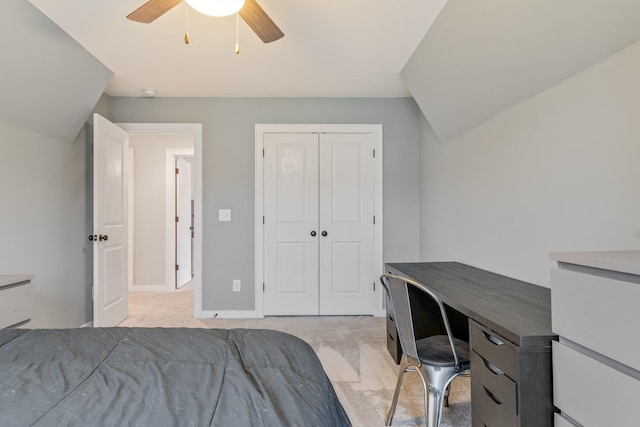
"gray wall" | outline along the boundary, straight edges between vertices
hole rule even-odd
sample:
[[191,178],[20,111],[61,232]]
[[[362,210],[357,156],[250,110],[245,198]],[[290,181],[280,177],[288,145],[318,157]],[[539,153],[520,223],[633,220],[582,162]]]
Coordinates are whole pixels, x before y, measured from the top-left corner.
[[87,217],[88,203],[85,182],[86,141],[83,133],[73,143],[44,136],[11,124],[0,122],[0,218],[0,271],[7,274],[18,273],[34,274],[35,304],[34,318],[29,327],[72,327],[79,326],[91,320],[91,248],[87,239],[91,225]]
[[640,116],[640,41],[553,87],[506,111],[493,119],[448,143],[440,142],[425,118],[421,119],[422,139],[422,259],[427,260],[456,260],[549,287],[550,268],[555,264],[548,260],[548,253],[556,251],[623,250],[640,249]]
[[[0,18],[0,77],[0,211],[0,272],[4,274],[21,273],[34,274],[35,310],[31,327],[76,327],[92,320],[91,288],[92,276],[91,263],[92,249],[87,239],[91,229],[90,173],[86,166],[91,157],[90,126],[83,126],[110,79],[111,72],[28,2],[24,0],[3,0]],[[99,108],[108,113],[108,97],[102,97]]]
[[[111,101],[112,120],[116,122],[151,123],[203,123],[203,310],[254,310],[254,165],[255,123],[337,123],[384,124],[384,256],[385,262],[418,260],[420,250],[419,218],[420,174],[419,112],[412,98],[344,99],[321,98],[307,99],[239,98],[235,99],[213,98],[165,98],[147,99],[114,97]],[[217,211],[222,208],[232,208],[233,220],[230,224],[217,222]],[[232,279],[241,279],[244,285],[240,293],[231,292]]]

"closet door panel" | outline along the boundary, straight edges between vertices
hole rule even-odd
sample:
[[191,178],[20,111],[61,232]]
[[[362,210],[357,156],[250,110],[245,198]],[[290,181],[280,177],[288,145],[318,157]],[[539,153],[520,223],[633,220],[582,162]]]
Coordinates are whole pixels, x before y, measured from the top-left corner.
[[293,315],[318,315],[318,135],[310,134],[266,134],[264,138],[264,204],[265,222],[264,273],[265,279],[264,314]]
[[372,314],[373,283],[376,279],[372,277],[373,265],[373,217],[374,213],[373,184],[373,137],[369,134],[331,134],[320,134],[319,150],[320,154],[319,172],[320,252],[319,256],[320,270],[320,314]]

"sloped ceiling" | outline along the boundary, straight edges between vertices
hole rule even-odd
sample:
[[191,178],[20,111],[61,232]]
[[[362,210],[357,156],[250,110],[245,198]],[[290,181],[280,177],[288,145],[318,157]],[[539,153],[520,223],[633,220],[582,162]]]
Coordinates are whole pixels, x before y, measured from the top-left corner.
[[483,123],[506,109],[535,95],[640,39],[640,1],[636,0],[534,0],[525,1],[503,0],[449,0],[400,74],[408,88],[441,141],[446,142]]
[[0,120],[64,141],[74,140],[110,80],[113,73],[26,0],[3,0],[0,16],[0,91]]

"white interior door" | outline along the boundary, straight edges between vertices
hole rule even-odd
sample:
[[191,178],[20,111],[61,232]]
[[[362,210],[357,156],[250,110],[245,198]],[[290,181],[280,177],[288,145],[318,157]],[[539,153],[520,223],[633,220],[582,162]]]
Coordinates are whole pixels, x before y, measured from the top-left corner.
[[374,270],[373,265],[374,253],[373,249],[374,237],[374,161],[373,154],[374,142],[371,134],[349,134],[329,133],[320,135],[319,149],[320,153],[319,162],[320,188],[319,192],[320,234],[319,272],[320,276],[320,314],[329,315],[374,314]]
[[318,141],[316,134],[265,134],[264,141],[264,314],[293,315],[309,315],[318,314]]
[[176,215],[177,219],[176,224],[176,288],[180,288],[192,280],[191,224],[191,163],[182,158],[178,157],[176,161]]
[[127,253],[128,249],[127,220],[128,214],[127,207],[128,199],[126,174],[127,170],[126,157],[128,135],[126,131],[97,114],[94,114],[93,186],[94,232],[93,238],[95,243],[94,252],[94,327],[104,327],[115,326],[128,317],[128,262]]

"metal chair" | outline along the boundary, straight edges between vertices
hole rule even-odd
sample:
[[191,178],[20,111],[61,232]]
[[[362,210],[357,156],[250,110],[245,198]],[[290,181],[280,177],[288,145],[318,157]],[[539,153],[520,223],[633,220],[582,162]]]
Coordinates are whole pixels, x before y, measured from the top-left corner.
[[[386,426],[390,426],[395,412],[405,372],[417,372],[422,380],[424,393],[425,419],[427,427],[436,427],[440,426],[443,405],[446,391],[451,381],[457,376],[470,369],[470,358],[469,343],[453,337],[445,309],[439,298],[423,285],[406,277],[386,273],[379,278],[390,300],[403,353],[400,363],[400,370],[392,402],[386,420]],[[409,286],[417,288],[434,301],[439,308],[447,335],[438,335],[416,340],[414,331],[409,294]]]

